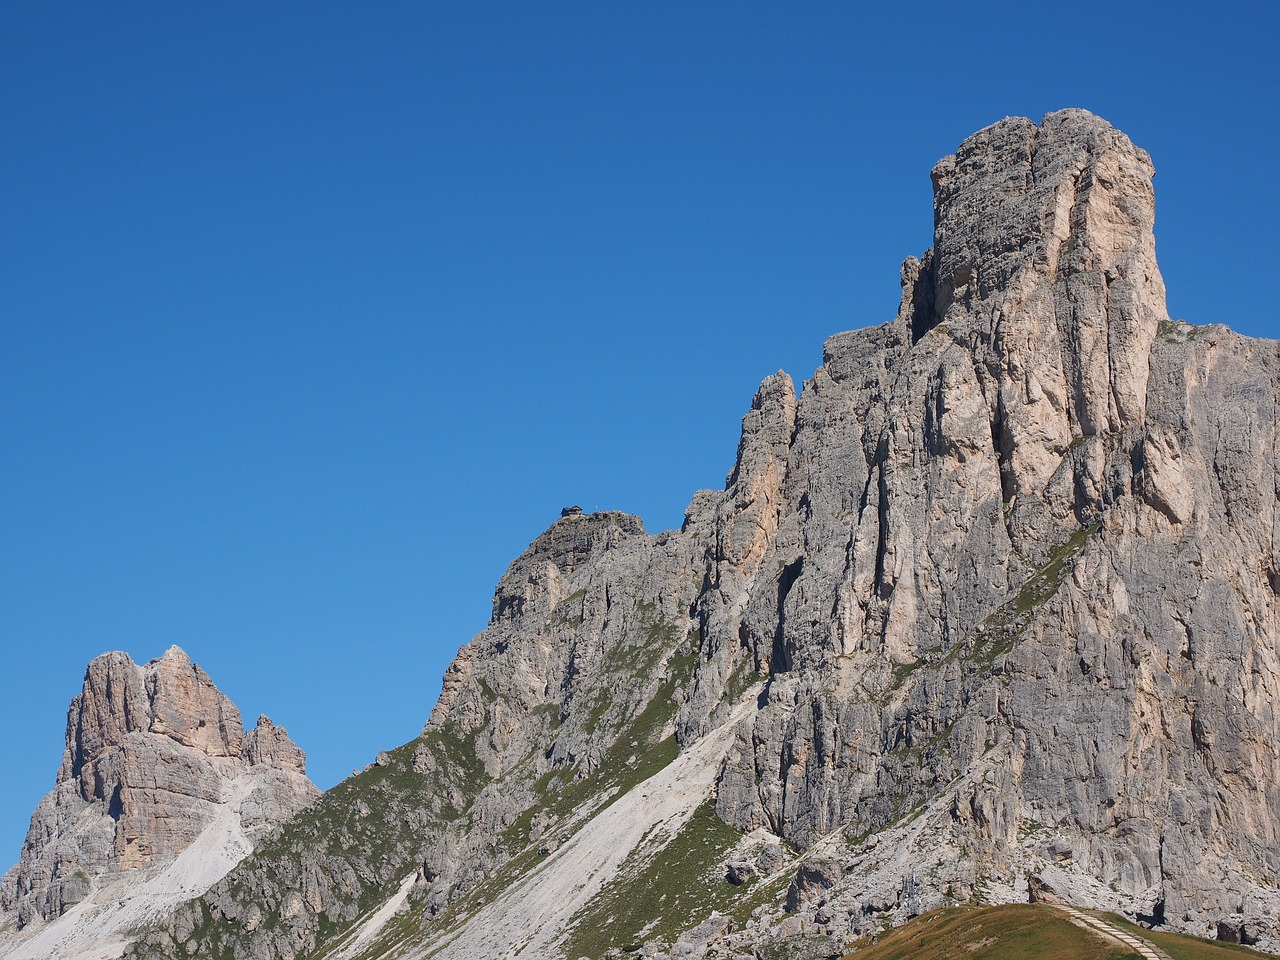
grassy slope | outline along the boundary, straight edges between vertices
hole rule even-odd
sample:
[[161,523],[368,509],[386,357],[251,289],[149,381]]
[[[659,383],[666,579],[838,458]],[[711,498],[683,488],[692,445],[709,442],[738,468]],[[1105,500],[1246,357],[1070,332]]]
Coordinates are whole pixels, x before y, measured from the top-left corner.
[[1167,953],[1175,960],[1242,960],[1246,957],[1259,958],[1269,956],[1248,947],[1209,941],[1162,931],[1146,930],[1115,914],[1108,914],[1106,919],[1123,929],[1149,940]]
[[[630,641],[608,651],[605,672],[633,677],[637,685],[665,673],[652,697],[632,715],[614,715],[609,722],[626,733],[616,738],[593,773],[577,780],[571,767],[551,770],[532,784],[537,800],[501,834],[502,845],[513,852],[512,858],[439,915],[427,920],[417,910],[395,917],[359,957],[376,958],[402,946],[437,942],[442,935],[458,927],[541,862],[540,843],[529,834],[532,820],[540,814],[553,818],[541,835],[546,838],[567,836],[580,808],[604,797],[595,812],[604,809],[625,793],[675,760],[679,748],[668,728],[676,712],[675,689],[692,671],[695,653],[678,651],[684,638],[683,629],[656,616],[653,604],[638,604],[638,627]],[[626,700],[610,701],[607,690],[597,690],[587,705],[587,724],[594,729],[610,711],[626,711]],[[361,902],[361,911],[370,911],[382,901]],[[309,958],[319,960],[329,953],[323,946]],[[549,745],[541,744],[535,752],[549,753]],[[673,649],[677,651],[667,662],[663,657]],[[559,724],[558,707],[554,709],[555,723]],[[716,819],[722,829],[738,835]],[[382,898],[391,891],[384,885]]]
[[1071,922],[1065,915],[1053,908],[1035,905],[1009,905],[993,907],[954,907],[928,913],[890,932],[876,943],[865,945],[852,954],[860,960],[948,960],[955,957],[972,957],[979,960],[1128,960],[1137,956]]
[[[1129,960],[1137,955],[1074,924],[1055,908],[1043,905],[1008,905],[992,907],[956,907],[933,911],[891,931],[874,943],[863,942],[848,956],[860,960],[947,960],[957,957],[970,957],[976,960]],[[1209,942],[1176,934],[1145,930],[1111,916],[1107,919],[1156,944],[1176,960],[1241,960],[1246,956],[1264,956],[1247,948]]]

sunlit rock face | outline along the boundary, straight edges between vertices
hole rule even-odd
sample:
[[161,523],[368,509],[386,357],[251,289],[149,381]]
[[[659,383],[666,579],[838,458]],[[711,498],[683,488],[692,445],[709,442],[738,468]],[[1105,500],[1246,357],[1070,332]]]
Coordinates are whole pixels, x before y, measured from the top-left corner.
[[[1064,110],[1041,120],[1002,119],[936,165],[933,247],[903,264],[901,308],[890,323],[829,338],[821,367],[797,390],[785,373],[767,377],[752,401],[725,489],[695,493],[681,530],[652,535],[627,514],[566,512],[515,561],[497,586],[489,627],[459,651],[422,735],[339,786],[291,822],[279,841],[144,936],[132,955],[150,960],[186,953],[272,960],[308,955],[572,958],[635,945],[644,956],[833,956],[859,936],[949,901],[1069,900],[1202,935],[1225,934],[1280,950],[1280,775],[1277,472],[1278,344],[1169,321],[1154,250],[1153,163],[1121,133],[1087,111]],[[636,893],[678,875],[696,892],[674,918]],[[198,733],[212,763],[244,752],[222,728]],[[75,800],[110,805],[107,778]],[[675,848],[677,870],[644,875]],[[176,709],[163,722],[186,730]]]
[[[1278,344],[1169,321],[1154,251],[1153,166],[1148,155],[1098,117],[1068,109],[1042,120],[1008,119],[979,132],[935,166],[935,246],[903,267],[903,304],[894,323],[830,338],[823,365],[800,393],[789,447],[740,462],[723,501],[739,504],[717,527],[774,529],[755,578],[743,582],[732,554],[707,567],[714,589],[699,600],[709,646],[731,659],[741,644],[770,677],[766,703],[724,766],[717,802],[720,815],[743,830],[765,825],[803,847],[832,846],[854,876],[824,898],[825,929],[859,929],[868,913],[899,911],[903,873],[912,875],[911,909],[960,897],[1025,898],[1030,880],[1086,901],[1212,936],[1221,919],[1275,936],[1280,870],[1280,655],[1276,621]],[[776,517],[755,522],[757,477],[783,476]]]
[[235,824],[247,844],[236,860],[249,851],[253,840],[312,801],[319,793],[305,776],[305,755],[266,716],[246,735],[237,708],[179,647],[172,647],[161,657],[139,667],[123,652],[106,653],[89,663],[82,692],[69,705],[65,752],[54,789],[41,802],[34,814],[20,861],[2,880],[0,903],[21,928],[39,920],[53,920],[123,872],[163,868],[233,809]]

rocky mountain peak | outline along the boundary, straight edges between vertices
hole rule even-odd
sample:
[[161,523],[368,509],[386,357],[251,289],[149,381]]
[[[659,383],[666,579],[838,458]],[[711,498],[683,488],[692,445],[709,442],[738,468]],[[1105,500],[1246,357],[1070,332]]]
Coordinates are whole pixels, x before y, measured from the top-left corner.
[[[935,167],[936,221],[932,249],[904,263],[902,307],[888,324],[834,335],[799,395],[785,373],[765,378],[744,418],[736,463],[723,489],[694,494],[681,529],[650,536],[634,516],[567,510],[513,562],[496,589],[490,626],[459,651],[423,734],[335,788],[282,832],[281,840],[142,937],[132,956],[164,960],[178,953],[284,960],[307,956],[561,959],[633,950],[648,957],[841,956],[855,940],[942,905],[1058,899],[1188,931],[1280,949],[1280,718],[1280,642],[1277,638],[1280,347],[1213,327],[1168,324],[1154,251],[1151,160],[1101,119],[1070,109],[1033,121],[1008,118],[974,135]],[[155,698],[122,661],[99,666],[114,706],[94,729],[121,731],[219,763],[152,726]]]
[[569,513],[560,517],[529,546],[510,566],[495,590],[491,623],[531,613],[538,609],[554,607],[567,593],[564,587],[567,578],[598,549],[610,549],[630,537],[645,535],[641,518],[616,511],[600,511],[591,513]]
[[214,686],[208,675],[177,646],[171,646],[164,655],[139,668],[124,652],[109,652],[94,659],[87,668],[82,693],[73,700],[69,710],[63,766],[59,772],[59,782],[78,780],[84,800],[102,799],[106,787],[98,770],[98,761],[123,746],[129,734],[147,733],[163,736],[210,757],[238,757],[242,753],[244,736],[240,715],[233,703]]
[[933,169],[935,221],[933,248],[919,261],[904,266],[904,298],[899,320],[914,343],[938,327],[969,353],[997,443],[1007,501],[1022,493],[1043,491],[1072,443],[1139,425],[1144,421],[1150,353],[1161,321],[1167,321],[1164,286],[1155,258],[1153,166],[1149,155],[1105,121],[1081,109],[1049,113],[1038,126],[1026,118],[1007,118],[965,139],[955,154],[944,158]]
[[260,715],[255,727],[244,739],[242,755],[248,764],[272,766],[302,775],[306,774],[306,757],[304,751],[292,742],[284,728],[276,726],[268,716]]
[[218,833],[203,855],[213,864],[224,860],[223,873],[248,852],[251,840],[310,802],[319,793],[305,776],[305,754],[266,717],[246,736],[238,709],[180,647],[172,646],[160,657],[138,667],[127,654],[116,650],[93,659],[86,669],[82,690],[69,706],[64,754],[55,786],[35,811],[21,859],[0,884],[0,909],[13,915],[19,927],[53,919],[111,887],[114,876],[135,871],[163,869],[215,826]]
[[1150,156],[1104,120],[1084,110],[1070,109],[1047,114],[1038,126],[1027,118],[1007,118],[968,137],[954,154],[941,159],[932,171],[935,215],[936,315],[941,321],[956,294],[988,295],[1009,285],[1028,261],[1055,274],[1110,267],[1118,262],[1153,255],[1154,169]]

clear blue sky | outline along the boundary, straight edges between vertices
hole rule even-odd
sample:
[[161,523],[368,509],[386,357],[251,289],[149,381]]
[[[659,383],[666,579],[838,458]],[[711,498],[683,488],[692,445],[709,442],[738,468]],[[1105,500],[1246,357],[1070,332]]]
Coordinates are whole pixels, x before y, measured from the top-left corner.
[[930,244],[930,166],[972,132],[1002,117],[1083,105],[1109,119],[1153,154],[1158,170],[1158,246],[1174,316],[1276,336],[1278,19],[1270,4],[1069,4],[945,5],[718,3],[85,4],[6,2],[0,10],[0,424],[0,637],[5,655],[0,674],[0,863],[15,861],[30,812],[57,773],[67,705],[91,656],[122,648],[142,662],[181,644],[252,719],[264,711],[292,732],[322,788],[420,730],[452,653],[487,622],[492,587],[510,561],[569,503],[637,512],[653,531],[676,526],[693,491],[722,485],[755,384],[777,368],[809,377],[831,332],[886,321],[897,307],[899,262]]

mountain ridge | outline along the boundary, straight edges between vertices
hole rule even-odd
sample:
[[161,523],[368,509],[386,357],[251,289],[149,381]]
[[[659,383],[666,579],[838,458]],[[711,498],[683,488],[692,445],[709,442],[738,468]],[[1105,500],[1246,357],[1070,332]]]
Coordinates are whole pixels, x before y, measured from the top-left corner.
[[[458,652],[421,736],[325,794],[204,895],[140,938],[129,956],[294,957],[595,956],[626,947],[653,957],[831,956],[866,934],[944,904],[1062,899],[1201,935],[1224,935],[1280,951],[1279,645],[1277,639],[1280,344],[1170,321],[1154,248],[1153,163],[1121,133],[1084,110],[1061,110],[1040,121],[1009,117],[975,134],[934,167],[935,243],[903,264],[901,308],[889,324],[830,336],[821,366],[797,394],[786,373],[766,377],[752,401],[725,489],[694,494],[680,530],[648,535],[637,518],[614,512],[560,517],[512,564],[496,588],[489,627]],[[569,915],[516,910],[546,877],[597,890]],[[606,826],[623,811],[641,832],[611,851]],[[675,806],[641,802],[673,789],[677,774],[687,789]],[[637,909],[633,890],[662,891]]]
[[[1276,345],[1170,322],[1154,253],[1152,161],[1120,133],[1085,111],[1066,110],[1034,123],[1011,118],[980,131],[934,168],[936,230],[932,251],[904,263],[902,307],[893,323],[829,338],[822,365],[797,398],[786,375],[767,378],[753,401],[725,492],[695,495],[681,531],[649,537],[585,516],[591,562],[555,544],[575,520],[558,520],[503,580],[490,628],[460,656],[457,689],[432,722],[470,739],[496,784],[479,793],[462,879],[447,855],[423,871],[427,903],[466,901],[466,869],[511,863],[503,847],[483,844],[540,804],[538,782],[592,783],[620,760],[618,743],[647,711],[665,713],[682,750],[720,725],[737,690],[765,681],[760,708],[740,726],[715,778],[715,813],[743,834],[762,829],[794,845],[807,863],[775,928],[790,936],[853,940],[868,924],[952,899],[1028,899],[1028,885],[1204,933],[1227,921],[1262,929],[1277,894],[1247,875],[1274,876],[1274,750],[1264,745],[1274,725],[1274,593],[1263,571],[1273,565]],[[1218,799],[1199,783],[1248,762],[1260,771]],[[692,658],[667,697],[657,695],[664,663]],[[1202,580],[1179,557],[1188,540],[1202,552]],[[1231,729],[1233,716],[1256,732],[1242,739],[1193,732]],[[1215,816],[1239,824],[1233,836],[1210,835]],[[1232,671],[1252,653],[1260,670]],[[1200,596],[1207,587],[1225,588],[1217,603]],[[1245,700],[1222,691],[1243,682]]]

